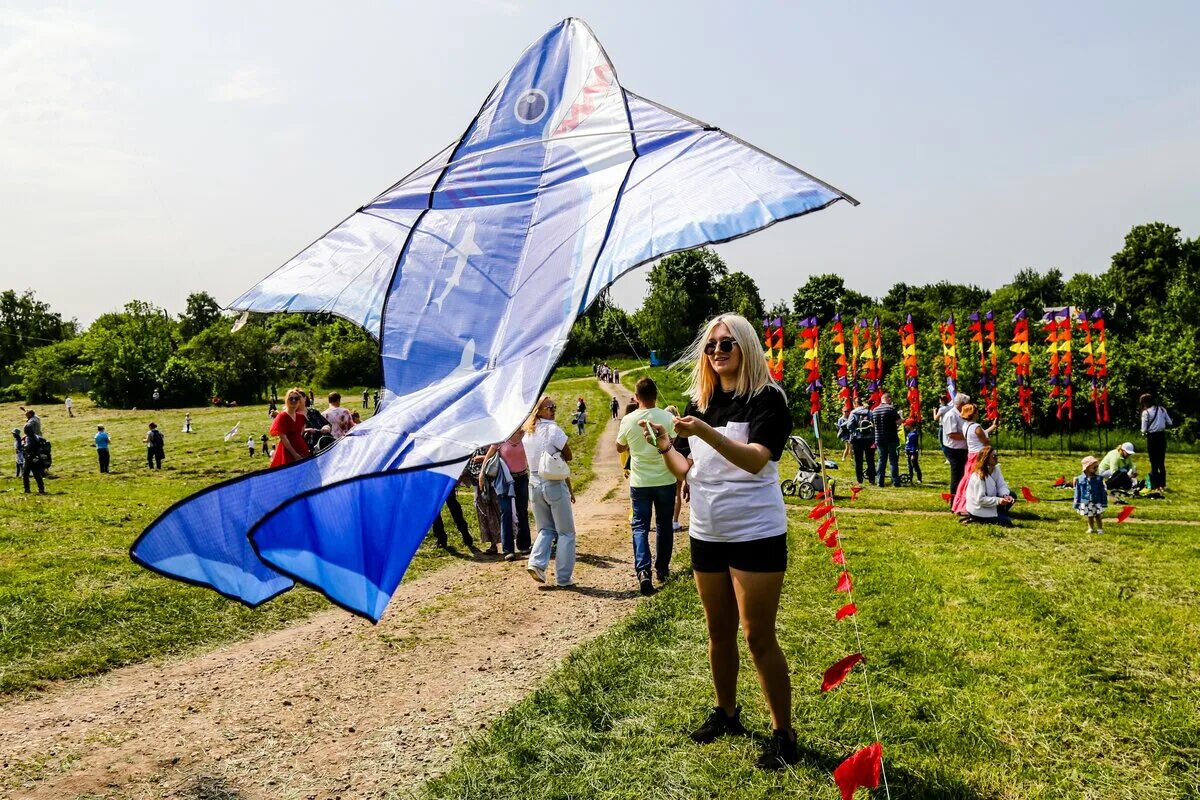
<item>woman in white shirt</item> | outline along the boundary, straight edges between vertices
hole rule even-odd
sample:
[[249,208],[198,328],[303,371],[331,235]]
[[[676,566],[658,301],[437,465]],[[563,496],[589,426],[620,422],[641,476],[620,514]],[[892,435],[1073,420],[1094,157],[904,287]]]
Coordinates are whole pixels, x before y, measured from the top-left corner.
[[1166,476],[1165,459],[1167,440],[1166,429],[1174,424],[1166,409],[1156,403],[1153,394],[1148,393],[1141,395],[1139,405],[1141,409],[1141,429],[1147,440],[1147,450],[1150,467],[1148,479],[1148,488],[1151,493],[1161,494],[1166,488]]
[[994,433],[998,425],[998,421],[986,429],[977,421],[978,407],[971,403],[965,403],[959,411],[962,421],[961,431],[966,442],[967,456],[963,476],[953,498],[952,511],[959,514],[967,513],[966,506],[966,492],[969,480],[977,464],[982,450],[990,446],[990,434]]
[[996,450],[989,446],[982,449],[976,460],[975,468],[968,474],[968,484],[966,488],[966,512],[970,521],[998,525],[1004,527],[1013,527],[1013,523],[1007,513],[1015,501],[1015,497],[1006,483],[998,464],[998,456]]
[[537,533],[526,568],[534,580],[544,584],[552,546],[557,539],[555,550],[556,583],[560,588],[574,585],[573,573],[576,553],[575,530],[572,506],[574,498],[568,479],[550,479],[540,473],[543,453],[558,454],[565,463],[573,458],[567,435],[554,420],[557,408],[555,402],[547,395],[543,395],[525,426],[524,448],[530,471],[530,499],[533,510]]
[[787,521],[778,481],[778,464],[792,427],[785,394],[769,376],[757,329],[741,316],[725,314],[709,322],[689,353],[693,365],[685,415],[674,420],[678,436],[673,443],[662,425],[645,423],[672,473],[690,485],[690,546],[695,581],[705,613],[709,639],[709,658],[717,704],[703,725],[691,735],[696,743],[708,743],[725,734],[745,734],[736,697],[739,658],[737,633],[740,621],[771,714],[773,731],[757,764],[764,769],[778,769],[799,760],[795,731],[791,723],[791,686],[787,662],[776,638],[776,622],[787,559]]

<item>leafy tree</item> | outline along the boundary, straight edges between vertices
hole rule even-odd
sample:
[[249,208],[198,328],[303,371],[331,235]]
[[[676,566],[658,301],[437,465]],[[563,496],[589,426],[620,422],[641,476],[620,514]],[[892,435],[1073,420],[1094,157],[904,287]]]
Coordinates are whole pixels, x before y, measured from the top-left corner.
[[[206,402],[213,396],[242,403],[259,399],[269,379],[271,338],[267,330],[254,326],[246,326],[236,332],[231,332],[226,320],[220,319],[197,335],[179,351],[178,358],[188,364],[190,370],[185,370],[180,365],[175,386],[166,386],[173,402]],[[184,390],[194,392],[193,377],[200,380],[203,388],[199,396],[176,396],[177,392]]]
[[816,316],[822,323],[827,322],[836,311],[849,316],[858,315],[874,305],[873,299],[846,287],[842,278],[835,274],[812,275],[793,295],[792,306],[797,317],[802,318]]
[[29,350],[73,337],[77,327],[74,321],[64,322],[60,314],[51,311],[48,304],[37,300],[31,290],[20,294],[12,290],[0,291],[0,378],[7,377],[11,366],[16,364]]
[[757,325],[764,316],[763,302],[756,283],[750,276],[743,272],[737,271],[725,275],[717,283],[716,289],[718,306],[721,313],[730,312],[741,315]]
[[201,291],[188,294],[185,312],[179,316],[179,332],[182,340],[186,342],[211,326],[222,317],[221,307],[210,293]]
[[159,387],[160,376],[175,347],[176,325],[163,309],[142,301],[130,301],[122,312],[104,314],[93,323],[86,334],[83,350],[88,365],[86,371],[91,381],[91,395],[98,404],[117,407],[146,406],[151,403],[153,390]]
[[630,355],[645,356],[645,349],[636,326],[623,309],[612,304],[608,290],[604,290],[584,314],[580,315],[573,326],[563,356],[563,362],[581,363],[616,355]]
[[1136,325],[1141,310],[1159,305],[1167,299],[1168,282],[1172,276],[1188,270],[1190,257],[1195,245],[1186,245],[1181,238],[1179,229],[1160,222],[1134,226],[1124,239],[1124,249],[1113,255],[1110,267],[1103,279],[1108,293],[1113,300],[1113,317],[1120,324]]
[[718,254],[707,248],[699,248],[669,255],[658,262],[651,270],[647,278],[650,289],[641,309],[634,316],[634,322],[646,345],[667,357],[675,357],[694,339],[699,329],[721,310],[717,293],[717,282],[728,273],[727,267]]
[[79,370],[83,347],[82,339],[74,338],[29,350],[16,366],[16,372],[22,376],[20,394],[27,402],[34,403],[56,402],[66,388],[67,379]]

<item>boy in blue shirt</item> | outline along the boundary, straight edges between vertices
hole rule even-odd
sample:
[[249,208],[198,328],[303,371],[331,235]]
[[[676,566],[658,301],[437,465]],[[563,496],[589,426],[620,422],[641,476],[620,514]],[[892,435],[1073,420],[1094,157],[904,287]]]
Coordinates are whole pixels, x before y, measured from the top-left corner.
[[905,420],[903,424],[906,435],[904,449],[906,457],[908,470],[908,476],[911,484],[915,472],[917,484],[923,484],[923,477],[919,461],[919,433],[917,429],[917,423],[915,419],[910,418]]
[[110,437],[103,425],[97,425],[97,432],[94,437],[94,443],[97,450],[99,462],[99,472],[104,473],[109,473],[110,454],[109,449]]

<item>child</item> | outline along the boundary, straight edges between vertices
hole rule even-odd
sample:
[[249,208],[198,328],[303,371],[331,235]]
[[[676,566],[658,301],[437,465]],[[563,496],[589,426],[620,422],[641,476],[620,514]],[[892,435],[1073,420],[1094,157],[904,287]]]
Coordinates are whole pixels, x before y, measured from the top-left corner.
[[22,476],[24,463],[24,450],[20,428],[13,428],[12,432],[15,442],[16,477],[20,478]]
[[248,437],[247,443],[248,451],[250,457],[254,457],[256,453],[256,441],[255,437],[251,433]]
[[1088,533],[1104,534],[1101,517],[1107,505],[1107,492],[1104,480],[1098,473],[1099,460],[1092,456],[1086,456],[1081,463],[1083,473],[1075,481],[1074,499],[1073,506],[1081,516],[1086,517],[1088,522]]
[[261,437],[261,449],[262,455],[266,456],[270,455],[269,446],[269,438],[267,434],[263,434]]
[[919,433],[917,429],[917,423],[916,419],[908,418],[903,424],[906,436],[904,449],[906,456],[910,485],[915,471],[917,484],[923,484],[923,477],[919,461]]

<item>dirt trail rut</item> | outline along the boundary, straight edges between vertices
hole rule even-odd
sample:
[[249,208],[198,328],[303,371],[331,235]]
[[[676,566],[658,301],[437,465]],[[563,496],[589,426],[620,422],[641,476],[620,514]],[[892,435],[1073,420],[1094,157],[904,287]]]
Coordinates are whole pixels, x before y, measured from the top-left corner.
[[423,780],[446,770],[452,748],[531,691],[575,647],[599,634],[634,607],[636,599],[623,491],[607,502],[602,499],[622,481],[613,445],[617,423],[608,423],[594,461],[595,478],[574,508],[579,550],[575,589],[548,589],[530,580],[522,562],[463,562],[400,586],[383,621],[376,627],[340,611],[325,612],[301,624],[190,659],[118,669],[91,682],[61,686],[42,698],[0,705],[0,798],[294,798],[409,797]]

